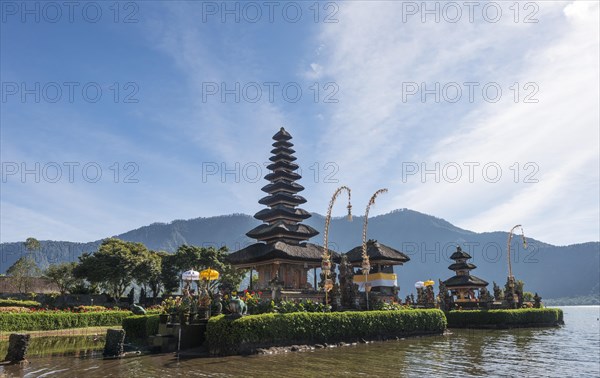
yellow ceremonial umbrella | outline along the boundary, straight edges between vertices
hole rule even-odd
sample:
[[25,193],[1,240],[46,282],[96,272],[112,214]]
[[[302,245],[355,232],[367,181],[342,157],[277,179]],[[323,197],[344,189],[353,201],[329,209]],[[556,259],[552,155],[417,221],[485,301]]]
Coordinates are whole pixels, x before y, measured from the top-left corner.
[[202,270],[200,273],[200,277],[201,279],[210,281],[218,279],[220,274],[219,273],[218,271],[208,268],[209,269]]
[[432,280],[427,280],[429,281],[425,281],[424,284],[423,282],[424,286],[432,286],[436,283]]
[[215,280],[219,279],[219,272],[213,269],[208,268],[199,272],[200,276],[201,279],[206,281],[206,289],[209,290],[209,282]]

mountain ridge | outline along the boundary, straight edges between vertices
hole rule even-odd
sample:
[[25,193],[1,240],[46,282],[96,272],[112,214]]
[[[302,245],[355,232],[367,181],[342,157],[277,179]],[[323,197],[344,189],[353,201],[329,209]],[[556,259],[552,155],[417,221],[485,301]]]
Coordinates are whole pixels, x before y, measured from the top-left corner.
[[[427,279],[445,279],[454,274],[447,269],[451,262],[449,257],[459,244],[474,258],[470,261],[479,267],[472,273],[491,283],[495,281],[501,285],[505,282],[507,273],[506,232],[496,231],[478,233],[458,227],[443,219],[408,209],[398,209],[388,213],[375,216],[369,218],[368,236],[407,254],[412,259],[406,265],[396,268],[402,296],[411,292],[415,281]],[[569,296],[597,294],[600,286],[600,242],[579,243],[566,246],[558,246],[528,238],[529,249],[523,251],[519,236],[515,236],[511,248],[514,274],[516,278],[525,280],[525,290],[538,291],[543,296],[556,298]],[[174,220],[168,223],[156,222],[113,236],[126,240],[144,243],[149,249],[173,252],[182,244],[219,247],[227,246],[231,252],[256,242],[244,234],[262,222],[246,214],[235,213],[226,215]],[[49,264],[67,261],[75,261],[84,252],[95,252],[102,241],[78,242],[42,240],[42,249],[34,254],[39,265],[44,268]],[[330,229],[330,248],[340,252],[345,252],[362,243],[363,216],[356,216],[351,223],[344,217],[333,217]],[[4,273],[25,251],[21,242],[0,243],[0,273]],[[325,216],[313,212],[312,217],[304,222],[322,233],[311,239],[311,243],[322,244]],[[557,279],[562,271],[563,280]]]

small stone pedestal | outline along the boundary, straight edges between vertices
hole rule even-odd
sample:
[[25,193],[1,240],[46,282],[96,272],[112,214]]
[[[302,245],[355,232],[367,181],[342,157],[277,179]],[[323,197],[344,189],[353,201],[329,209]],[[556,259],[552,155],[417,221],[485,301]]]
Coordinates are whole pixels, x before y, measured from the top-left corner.
[[125,331],[121,329],[108,329],[107,332],[105,345],[103,355],[105,358],[109,357],[119,357],[123,355],[124,351],[124,347],[123,347],[125,336]]
[[4,361],[13,364],[26,363],[26,355],[30,339],[30,334],[11,334],[9,337],[9,342],[8,351]]

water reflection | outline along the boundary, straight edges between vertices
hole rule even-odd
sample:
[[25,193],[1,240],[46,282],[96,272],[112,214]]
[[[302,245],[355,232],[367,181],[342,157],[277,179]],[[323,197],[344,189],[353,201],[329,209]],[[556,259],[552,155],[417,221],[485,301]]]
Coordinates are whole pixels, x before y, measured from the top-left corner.
[[[104,345],[105,335],[85,335],[83,336],[60,336],[36,337],[31,339],[27,355],[30,359],[32,358],[48,356],[71,356],[80,357],[93,355],[97,351],[102,350]],[[8,340],[0,341],[0,356],[5,357],[8,347]]]
[[499,330],[452,330],[448,335],[408,339],[339,348],[332,348],[302,352],[292,352],[281,355],[265,355],[244,357],[204,358],[177,361],[172,354],[137,357],[105,361],[97,357],[87,358],[64,357],[60,358],[31,358],[31,365],[22,371],[6,367],[4,372],[11,376],[38,376],[47,374],[53,376],[150,376],[173,377],[182,375],[195,377],[258,377],[271,376],[294,377],[319,376],[335,377],[378,376],[443,376],[456,377],[489,375],[502,376],[600,377],[600,307],[564,307],[566,326],[558,328]]

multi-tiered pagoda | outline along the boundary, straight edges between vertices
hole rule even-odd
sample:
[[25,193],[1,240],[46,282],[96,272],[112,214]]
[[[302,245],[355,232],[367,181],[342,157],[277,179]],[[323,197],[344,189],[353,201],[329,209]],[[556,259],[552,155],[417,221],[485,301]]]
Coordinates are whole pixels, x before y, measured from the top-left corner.
[[323,251],[322,247],[305,242],[320,232],[301,222],[312,215],[298,206],[305,203],[306,199],[296,194],[305,189],[296,182],[302,177],[295,172],[299,167],[295,162],[293,144],[289,141],[293,138],[283,127],[273,137],[275,141],[270,159],[272,163],[266,167],[272,172],[264,177],[270,182],[261,189],[269,195],[260,199],[259,203],[268,207],[256,213],[254,217],[264,222],[245,234],[259,242],[231,254],[228,258],[232,265],[241,269],[250,269],[258,273],[258,281],[256,289],[267,289],[274,281],[281,281],[285,289],[307,289],[313,287],[307,281],[308,269],[320,267]]
[[446,288],[451,291],[451,295],[453,296],[453,301],[458,304],[463,303],[471,303],[478,302],[479,295],[476,295],[476,292],[484,288],[488,285],[488,282],[470,274],[470,271],[477,267],[473,264],[466,261],[472,258],[469,254],[463,251],[459,245],[456,251],[449,257],[456,262],[452,264],[447,268],[454,271],[456,275],[444,281]]

